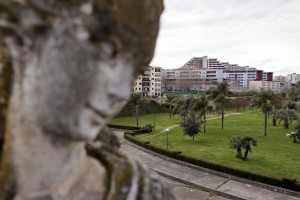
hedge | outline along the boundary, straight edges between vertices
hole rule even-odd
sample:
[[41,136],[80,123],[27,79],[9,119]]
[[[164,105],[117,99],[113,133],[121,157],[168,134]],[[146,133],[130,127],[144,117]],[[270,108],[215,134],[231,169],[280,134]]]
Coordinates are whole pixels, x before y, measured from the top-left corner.
[[[138,111],[139,109],[139,114],[142,115],[153,113],[160,113],[166,111],[161,107],[162,106],[153,99],[149,98],[143,98],[140,103],[139,106]],[[135,116],[135,112],[136,106],[133,104],[129,102],[123,107],[123,108],[117,115],[116,117],[120,117]]]
[[277,178],[254,173],[233,168],[203,160],[193,157],[186,155],[180,153],[182,152],[175,151],[171,151],[167,149],[159,147],[155,145],[139,140],[133,136],[137,134],[128,134],[128,132],[124,132],[124,138],[138,145],[147,149],[166,156],[185,162],[206,168],[232,175],[236,176],[250,180],[256,181],[267,184],[297,191],[300,191],[300,184],[295,181],[297,180],[292,180],[284,178],[282,179]]
[[142,127],[131,126],[121,125],[107,124],[107,126],[111,128],[121,129],[130,130],[126,132],[124,132],[133,136],[139,134],[149,133],[152,132],[152,127],[146,127],[148,126]]
[[140,130],[141,128],[142,127],[131,126],[121,125],[107,124],[108,127],[113,128],[119,129],[132,130]]

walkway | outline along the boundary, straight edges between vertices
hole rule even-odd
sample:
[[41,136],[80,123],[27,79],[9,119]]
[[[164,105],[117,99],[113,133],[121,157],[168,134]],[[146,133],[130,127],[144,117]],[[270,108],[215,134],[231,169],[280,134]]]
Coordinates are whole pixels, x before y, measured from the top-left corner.
[[[183,183],[187,185],[197,187],[203,190],[208,191],[213,191],[218,193],[218,194],[231,199],[235,199],[264,200],[300,200],[300,192],[299,197],[289,196],[285,194],[275,192],[252,185],[243,183],[236,180],[233,180],[225,176],[222,176],[211,173],[208,170],[182,163],[173,159],[168,158],[164,157],[162,160],[161,155],[150,152],[139,147],[129,142],[124,140],[123,135],[123,131],[117,131],[116,129],[115,134],[120,138],[121,146],[121,150],[142,163],[146,165],[151,169],[162,175],[178,182]],[[206,197],[200,196],[196,198],[188,198],[191,199],[208,199],[206,193]],[[188,199],[182,196],[184,192],[180,192],[181,196],[175,195],[181,199]],[[220,197],[216,197],[220,199],[225,199]]]
[[[244,114],[252,112],[255,112],[256,110],[254,111],[250,111],[242,113],[233,113],[225,115],[224,114],[224,118],[229,116],[236,115]],[[162,133],[166,131],[167,129],[170,130],[176,128],[180,126],[179,124],[175,124],[175,125],[170,126],[166,128],[161,132],[159,133]],[[221,117],[212,117],[214,118],[210,118],[206,119],[207,121],[217,119],[221,119]]]

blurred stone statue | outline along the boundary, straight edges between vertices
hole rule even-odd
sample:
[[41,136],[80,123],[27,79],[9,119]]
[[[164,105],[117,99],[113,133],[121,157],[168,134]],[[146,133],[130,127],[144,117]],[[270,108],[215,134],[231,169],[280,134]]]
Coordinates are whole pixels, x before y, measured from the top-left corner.
[[[5,133],[1,140],[3,144],[1,159],[0,200],[88,200],[113,199],[173,199],[172,195],[163,186],[156,177],[141,165],[120,153],[108,137],[112,137],[104,125],[124,106],[130,90],[131,83],[135,76],[147,67],[152,58],[159,26],[159,19],[163,9],[162,0],[0,0],[0,82],[0,96],[1,120],[0,129]],[[99,133],[100,142],[93,142]]]

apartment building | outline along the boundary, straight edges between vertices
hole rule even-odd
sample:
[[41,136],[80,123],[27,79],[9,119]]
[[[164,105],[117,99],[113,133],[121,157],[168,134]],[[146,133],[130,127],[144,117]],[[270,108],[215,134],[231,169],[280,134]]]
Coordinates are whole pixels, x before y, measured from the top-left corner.
[[202,57],[193,57],[179,69],[164,70],[163,77],[162,86],[165,90],[169,91],[180,90],[197,90],[204,91],[208,89],[212,86],[212,81],[219,81],[226,80],[228,83],[230,91],[239,91],[248,90],[250,81],[273,81],[273,72],[265,72],[261,70],[247,66],[240,66],[237,64],[231,64],[227,62],[222,62],[215,58],[209,58],[206,56]]
[[218,59],[214,58],[210,58],[209,60],[208,58],[209,68],[212,69],[225,69],[229,67],[231,65],[227,62],[220,62]]
[[260,91],[262,89],[267,90],[269,89],[275,92],[280,92],[282,89],[282,84],[281,86],[280,82],[274,81],[267,81],[261,80],[263,81],[250,81],[249,84],[249,89],[255,91]]
[[284,82],[288,82],[287,76],[280,75],[278,76],[273,76],[273,80],[275,81]]
[[220,62],[218,59],[214,58],[209,58],[206,56],[202,56],[204,57],[195,57],[191,58],[188,62],[184,64],[181,68],[190,69],[197,69],[201,68],[208,69],[206,68],[215,69],[223,69],[228,67],[231,65],[227,62]]
[[287,74],[287,82],[291,83],[292,84],[296,84],[299,80],[300,82],[300,74],[292,73],[294,74]]
[[149,66],[144,72],[143,74],[139,75],[135,81],[134,81],[132,89],[132,92],[139,93],[140,93],[145,97],[154,97],[161,96],[161,67],[159,67]]
[[169,91],[184,90],[184,91],[189,90],[193,90],[204,91],[208,89],[212,86],[212,82],[215,81],[222,81],[222,73],[223,71],[219,69],[197,68],[181,68],[177,69],[169,69],[163,70],[163,75],[162,84],[165,89],[165,90]]
[[207,56],[203,56],[205,57],[194,57],[189,60],[186,64],[181,67],[184,68],[192,68],[190,69],[197,68],[208,68],[209,66],[209,61]]
[[257,79],[257,70],[256,70],[252,68],[248,70],[244,68],[242,68],[238,70],[238,68],[229,68],[231,69],[224,70],[223,73],[223,79],[228,81],[229,89],[232,91],[238,91],[248,89],[250,80],[251,81],[253,81]]

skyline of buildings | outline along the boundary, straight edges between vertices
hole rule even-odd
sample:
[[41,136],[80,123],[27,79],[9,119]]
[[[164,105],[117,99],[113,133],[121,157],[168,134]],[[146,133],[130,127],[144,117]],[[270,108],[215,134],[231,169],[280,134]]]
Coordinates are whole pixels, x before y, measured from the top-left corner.
[[300,80],[300,74],[293,73],[286,76],[281,75],[279,76],[273,76],[273,72],[266,72],[257,68],[246,66],[240,66],[237,64],[232,64],[228,62],[222,62],[215,58],[209,58],[207,55],[202,57],[194,57],[187,61],[182,67],[175,69],[165,69],[162,67],[149,66],[133,83],[132,92],[140,92],[144,96],[151,96],[153,97],[160,96],[164,93],[170,91],[189,91],[194,90],[201,91],[205,91],[212,87],[214,81],[220,82],[223,81],[227,81],[229,90],[237,92],[239,91],[260,90],[261,88],[266,89],[270,89],[276,92],[282,91],[283,89],[288,88]]

